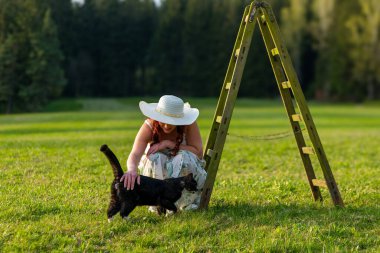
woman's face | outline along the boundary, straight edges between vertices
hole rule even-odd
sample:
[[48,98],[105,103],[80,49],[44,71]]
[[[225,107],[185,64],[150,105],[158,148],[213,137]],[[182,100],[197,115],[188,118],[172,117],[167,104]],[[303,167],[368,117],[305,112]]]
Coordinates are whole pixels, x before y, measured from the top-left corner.
[[164,133],[168,134],[172,132],[177,128],[175,127],[177,126],[168,124],[160,122],[159,123],[160,127],[161,127],[164,132]]

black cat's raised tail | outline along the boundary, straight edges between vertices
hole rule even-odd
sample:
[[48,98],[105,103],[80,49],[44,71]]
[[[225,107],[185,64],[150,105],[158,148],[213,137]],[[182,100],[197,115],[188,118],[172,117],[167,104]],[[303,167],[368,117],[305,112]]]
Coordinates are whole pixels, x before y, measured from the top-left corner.
[[120,179],[123,175],[124,173],[120,164],[116,156],[115,155],[109,148],[106,144],[105,144],[101,146],[100,151],[103,152],[109,161],[113,170],[113,172],[115,179]]

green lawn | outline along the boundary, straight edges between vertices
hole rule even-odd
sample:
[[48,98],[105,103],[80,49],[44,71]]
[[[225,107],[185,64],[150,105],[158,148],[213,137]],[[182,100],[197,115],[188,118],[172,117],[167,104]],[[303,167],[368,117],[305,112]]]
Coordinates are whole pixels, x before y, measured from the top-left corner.
[[[380,252],[380,104],[361,105],[341,104],[334,105],[310,103],[310,108],[332,169],[346,206],[342,208],[333,207],[327,189],[321,190],[325,200],[322,204],[313,202],[306,176],[293,136],[272,140],[260,140],[266,136],[287,132],[291,130],[281,101],[238,100],[235,109],[208,211],[181,213],[167,218],[154,215],[148,212],[146,207],[138,207],[132,214],[132,219],[127,222],[117,217],[111,224],[107,222],[106,216],[112,172],[107,160],[99,151],[99,147],[106,142],[116,154],[124,165],[136,133],[144,119],[137,107],[138,99],[84,99],[80,100],[62,100],[51,104],[41,113],[0,116],[0,174],[0,252],[24,251],[28,252],[65,251],[72,252],[95,251],[118,252],[313,252],[349,252],[353,251]],[[201,110],[199,122],[204,143],[207,138],[216,103],[216,99],[190,99],[191,104]],[[321,171],[317,162],[313,160],[317,175],[321,178]],[[146,99],[151,103],[156,99]]]

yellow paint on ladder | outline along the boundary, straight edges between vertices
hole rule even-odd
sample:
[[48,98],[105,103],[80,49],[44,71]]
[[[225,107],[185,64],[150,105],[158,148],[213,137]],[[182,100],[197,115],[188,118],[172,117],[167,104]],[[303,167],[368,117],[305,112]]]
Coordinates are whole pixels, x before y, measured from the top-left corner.
[[279,55],[279,52],[277,48],[273,48],[271,51],[273,57],[274,56]]
[[326,187],[327,189],[327,185],[325,180],[313,179],[312,180],[312,184],[315,186],[322,187]]
[[282,82],[282,88],[284,89],[291,88],[291,85],[289,81],[284,81],[286,82]]
[[302,152],[305,154],[310,154],[308,155],[312,154],[315,154],[315,152],[313,148],[311,147],[302,147]]
[[299,114],[293,114],[292,116],[292,120],[296,122],[301,122],[302,120],[302,116]]

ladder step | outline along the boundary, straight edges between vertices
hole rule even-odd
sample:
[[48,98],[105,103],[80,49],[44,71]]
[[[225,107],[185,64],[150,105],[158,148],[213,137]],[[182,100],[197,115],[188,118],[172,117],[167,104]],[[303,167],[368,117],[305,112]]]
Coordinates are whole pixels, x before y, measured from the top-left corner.
[[244,20],[245,23],[248,23],[249,19],[249,14],[247,15],[246,16]]
[[226,83],[225,89],[229,90],[231,87],[231,82],[227,82],[229,83]]
[[279,52],[277,48],[273,48],[271,51],[273,57],[274,56],[279,55]]
[[296,122],[301,122],[302,120],[302,116],[299,114],[293,114],[292,116],[292,120]]
[[314,147],[302,147],[302,150],[304,154],[315,154],[315,152],[313,148]]
[[214,150],[210,149],[208,149],[206,155],[207,153],[207,157],[208,155],[211,159],[212,158],[215,156],[216,152]]
[[327,189],[327,185],[325,180],[313,179],[312,180],[312,184],[315,186],[322,187],[326,187]]
[[282,82],[282,85],[283,89],[291,88],[291,85],[289,81],[284,81],[286,82]]
[[222,121],[222,116],[217,116],[216,118],[216,122],[220,124]]
[[266,22],[266,20],[265,15],[261,15],[260,18],[261,21],[264,25]]

